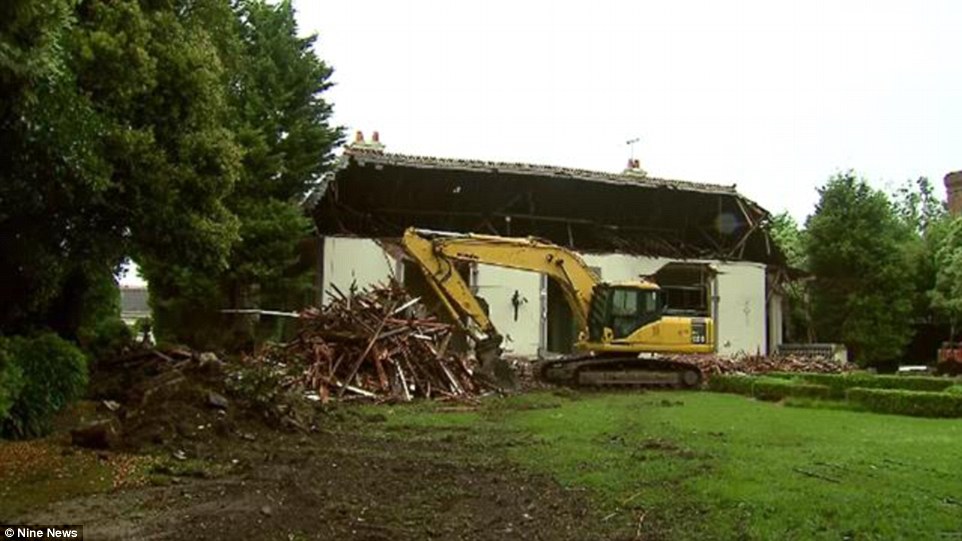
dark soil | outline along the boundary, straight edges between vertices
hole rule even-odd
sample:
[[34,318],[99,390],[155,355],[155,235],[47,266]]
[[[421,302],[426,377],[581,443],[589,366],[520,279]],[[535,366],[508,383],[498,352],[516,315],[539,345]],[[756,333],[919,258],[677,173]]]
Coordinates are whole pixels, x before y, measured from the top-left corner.
[[600,536],[585,529],[590,512],[581,494],[568,492],[548,478],[532,475],[510,464],[490,459],[483,448],[473,448],[471,438],[449,437],[425,439],[407,430],[381,432],[354,422],[344,422],[338,431],[305,435],[260,430],[254,440],[216,439],[202,446],[206,464],[227,466],[229,473],[206,480],[204,471],[160,477],[170,484],[127,489],[59,502],[15,518],[16,523],[84,523],[88,539],[357,539],[376,540],[419,539],[592,539]]
[[[599,525],[582,492],[569,492],[547,477],[531,474],[504,460],[497,448],[513,443],[498,436],[473,432],[385,426],[384,416],[347,405],[325,409],[309,401],[277,396],[267,400],[252,384],[238,388],[227,383],[238,376],[225,364],[187,353],[176,358],[139,354],[99,367],[91,399],[60,425],[60,434],[38,443],[40,451],[23,448],[61,466],[55,477],[77,477],[69,493],[31,473],[38,467],[24,466],[22,493],[31,492],[30,504],[0,501],[0,520],[10,523],[84,524],[87,539],[349,539],[372,540],[437,539],[600,539],[601,533],[588,531],[587,524]],[[70,445],[69,429],[105,418],[121,428],[109,449],[84,450]],[[114,467],[114,484],[102,481],[114,462],[139,465],[119,474]],[[17,498],[17,488],[12,486],[0,498]]]

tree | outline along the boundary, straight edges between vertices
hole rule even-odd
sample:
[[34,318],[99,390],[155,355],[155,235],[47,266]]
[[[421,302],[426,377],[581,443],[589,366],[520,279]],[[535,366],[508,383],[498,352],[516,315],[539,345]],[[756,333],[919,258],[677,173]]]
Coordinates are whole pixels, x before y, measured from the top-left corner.
[[914,287],[913,298],[913,319],[917,322],[933,322],[933,314],[931,303],[932,290],[935,286],[938,265],[936,261],[939,239],[943,237],[948,214],[945,202],[936,196],[933,186],[927,178],[921,177],[914,181],[907,181],[893,193],[892,199],[896,214],[910,234],[905,244],[905,250],[912,266],[912,274]]
[[925,236],[932,226],[944,219],[947,215],[946,203],[936,195],[935,190],[928,178],[920,177],[914,181],[908,181],[898,188],[893,195],[894,208],[898,217],[908,228],[914,230],[921,236]]
[[[786,262],[791,269],[807,271],[808,265],[806,251],[806,233],[791,215],[785,212],[772,216],[769,228],[770,233],[774,242],[785,256]],[[810,300],[805,279],[795,279],[785,284],[784,291],[788,303],[786,339],[790,341],[810,340],[813,335]]]
[[198,269],[223,269],[238,230],[237,220],[223,203],[240,170],[240,150],[227,126],[227,81],[211,29],[215,18],[227,16],[230,27],[234,17],[226,0],[150,2],[100,0],[39,2],[17,1],[4,3],[0,28],[0,138],[6,159],[0,168],[0,249],[5,255],[0,267],[4,275],[0,325],[5,334],[49,327],[71,338],[108,295],[88,294],[87,290],[99,291],[115,274],[124,258],[131,254],[149,262],[167,258]]
[[810,289],[816,330],[820,340],[845,342],[854,359],[864,366],[896,361],[911,338],[913,331],[911,323],[913,286],[911,265],[905,250],[905,244],[912,234],[898,217],[888,197],[851,173],[835,175],[819,190],[820,200],[807,222],[808,239],[806,251],[810,270],[815,276]]
[[957,217],[946,223],[944,234],[939,234],[938,247],[935,252],[936,272],[935,283],[930,295],[932,308],[949,320],[950,328],[949,341],[955,341],[957,326],[962,316],[962,218]]
[[772,216],[769,231],[772,238],[785,256],[789,266],[799,269],[803,269],[807,266],[804,242],[804,233],[800,228],[796,220],[787,211]]
[[[243,0],[236,5],[236,40],[223,40],[221,55],[232,69],[228,100],[232,128],[243,155],[239,178],[225,204],[239,220],[239,240],[232,247],[227,266],[218,272],[199,274],[176,268],[176,262],[159,262],[146,266],[146,275],[151,286],[159,333],[162,337],[215,347],[222,339],[212,322],[221,322],[220,309],[258,307],[287,308],[302,305],[311,285],[310,266],[298,268],[300,244],[311,234],[312,225],[300,204],[332,161],[332,150],[342,139],[341,129],[330,126],[331,105],[321,97],[330,86],[331,69],[312,52],[316,37],[299,38],[292,4],[287,0],[274,5],[261,0]],[[253,338],[244,318],[234,317],[228,321],[236,324],[227,337],[235,348]]]

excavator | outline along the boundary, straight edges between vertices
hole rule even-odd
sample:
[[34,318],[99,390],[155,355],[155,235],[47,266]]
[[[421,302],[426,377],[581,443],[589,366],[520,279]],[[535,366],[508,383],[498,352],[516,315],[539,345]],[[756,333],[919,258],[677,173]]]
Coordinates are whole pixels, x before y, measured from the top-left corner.
[[409,228],[403,235],[402,244],[408,256],[417,264],[444,307],[472,339],[482,372],[505,388],[515,386],[514,372],[501,356],[503,339],[488,316],[484,301],[475,294],[455,265],[459,262],[471,262],[540,273],[555,281],[559,286],[581,330],[575,346],[576,354],[539,363],[537,371],[542,380],[560,385],[598,387],[625,386],[688,388],[698,385],[702,376],[698,366],[665,358],[666,354],[710,353],[714,351],[714,327],[712,318],[675,315],[665,306],[665,298],[659,286],[645,279],[616,283],[604,283],[578,254],[568,249],[540,239],[455,233]]

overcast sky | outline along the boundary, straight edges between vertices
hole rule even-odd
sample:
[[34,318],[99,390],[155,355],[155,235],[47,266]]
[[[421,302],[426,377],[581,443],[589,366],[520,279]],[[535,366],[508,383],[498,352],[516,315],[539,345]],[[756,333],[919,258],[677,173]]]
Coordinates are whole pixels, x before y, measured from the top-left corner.
[[634,154],[651,176],[736,185],[740,191],[772,212],[787,210],[802,221],[818,199],[815,189],[836,171],[853,169],[881,188],[896,186],[906,179],[927,175],[943,194],[943,174],[962,168],[962,1],[618,1],[558,2],[486,0],[477,2],[403,1],[326,2],[294,0],[302,32],[318,32],[317,53],[335,69],[335,87],[326,96],[335,106],[335,122],[353,130],[379,130],[389,152],[550,164],[609,171],[621,171],[629,156],[628,139],[639,137]]

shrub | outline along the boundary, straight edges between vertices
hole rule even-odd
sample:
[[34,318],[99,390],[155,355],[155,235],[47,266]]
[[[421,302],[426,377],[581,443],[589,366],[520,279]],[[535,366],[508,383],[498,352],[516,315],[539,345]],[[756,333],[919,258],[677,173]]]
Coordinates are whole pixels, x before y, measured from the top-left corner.
[[754,378],[746,375],[713,375],[708,381],[708,388],[713,391],[718,392],[751,395]]
[[805,382],[827,386],[831,389],[833,398],[844,398],[847,389],[853,388],[878,389],[891,389],[936,392],[944,391],[954,383],[952,379],[936,377],[857,374],[846,375],[832,374],[807,374],[800,374],[800,378]]
[[962,395],[944,393],[890,389],[851,388],[845,393],[850,404],[857,405],[874,412],[926,417],[962,417]]
[[6,341],[8,354],[22,373],[23,379],[22,389],[0,426],[0,433],[8,437],[29,437],[42,435],[49,431],[52,415],[80,396],[86,387],[88,378],[86,357],[76,346],[52,333],[45,333],[30,337],[12,337]]
[[130,346],[134,339],[134,331],[118,317],[109,317],[88,328],[84,329],[80,336],[80,342],[83,349],[93,360],[97,360],[116,356],[122,353],[124,349]]
[[944,392],[950,394],[962,396],[962,384],[954,384],[946,389]]
[[738,375],[716,375],[709,380],[708,387],[711,391],[747,395],[762,400],[776,401],[788,397],[795,397],[825,399],[831,398],[832,394],[829,388],[822,385],[808,384],[795,380],[778,377]]
[[768,372],[764,374],[764,377],[770,378],[787,379],[796,379],[803,374],[792,372]]
[[787,397],[791,397],[821,399],[830,399],[832,395],[831,389],[823,385],[808,384],[784,379],[763,377],[755,379],[752,389],[752,396],[760,400],[778,401]]
[[9,350],[9,340],[4,338],[0,337],[0,423],[5,419],[11,407],[20,395],[24,384],[22,372],[14,361],[13,356]]

